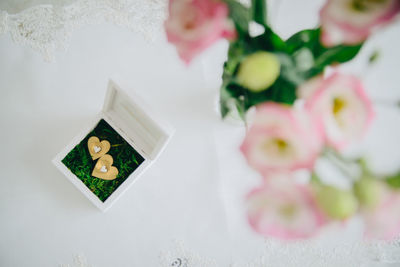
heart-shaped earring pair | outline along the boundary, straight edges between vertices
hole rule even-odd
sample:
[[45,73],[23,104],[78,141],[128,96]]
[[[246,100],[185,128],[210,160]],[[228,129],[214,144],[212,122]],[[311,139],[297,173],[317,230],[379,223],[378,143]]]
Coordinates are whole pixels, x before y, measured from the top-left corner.
[[112,166],[113,162],[112,156],[106,153],[110,150],[111,144],[106,140],[100,141],[98,137],[93,136],[88,139],[88,149],[91,156],[93,160],[99,159],[98,160],[92,172],[92,176],[102,179],[107,180],[115,180],[118,174],[118,169],[114,166]]

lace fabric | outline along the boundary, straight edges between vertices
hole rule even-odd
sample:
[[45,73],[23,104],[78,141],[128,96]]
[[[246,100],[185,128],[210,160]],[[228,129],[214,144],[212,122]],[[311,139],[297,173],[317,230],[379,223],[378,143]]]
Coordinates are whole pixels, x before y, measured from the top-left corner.
[[142,34],[147,40],[154,40],[157,32],[160,32],[162,23],[166,15],[167,0],[146,0],[144,5],[142,0],[79,0],[67,6],[39,5],[26,9],[16,14],[9,14],[8,12],[0,10],[0,34],[9,33],[15,42],[29,46],[42,54],[45,60],[49,61],[53,61],[55,51],[60,50],[65,50],[71,35],[74,30],[84,25],[97,24],[104,22],[109,22],[119,26],[125,27],[134,32]]
[[189,249],[185,246],[184,242],[176,240],[174,240],[171,250],[161,251],[159,258],[160,266],[165,267],[217,267],[219,266],[215,260],[210,258],[204,257],[193,251]]
[[[349,267],[360,266],[364,267],[371,266],[397,266],[400,262],[400,240],[389,242],[382,241],[369,243],[363,241],[342,243],[329,244],[322,240],[312,240],[297,242],[283,242],[271,239],[264,240],[264,247],[260,256],[247,261],[233,262],[228,265],[231,267],[280,267],[315,266],[334,267],[338,266],[345,267]],[[160,254],[160,266],[167,267],[216,267],[221,266],[215,260],[202,256],[187,248],[182,241],[174,241],[170,250],[164,251]]]
[[75,255],[73,258],[73,263],[71,264],[60,264],[59,267],[94,267],[88,263],[86,257],[83,255]]
[[[339,243],[327,245],[327,243],[321,244],[321,240],[317,241],[313,240],[298,242],[291,242],[287,243],[276,240],[269,239],[264,241],[264,247],[260,256],[248,261],[244,260],[240,262],[230,262],[229,267],[295,267],[299,266],[350,267],[358,266],[362,267],[375,266],[398,266],[400,259],[400,241],[367,243],[365,242]],[[217,267],[222,265],[218,264],[216,260],[200,255],[186,246],[183,241],[174,240],[168,250],[161,251],[159,257],[159,266],[166,267]],[[75,255],[72,264],[61,264],[60,267],[87,267],[91,266],[84,255]]]

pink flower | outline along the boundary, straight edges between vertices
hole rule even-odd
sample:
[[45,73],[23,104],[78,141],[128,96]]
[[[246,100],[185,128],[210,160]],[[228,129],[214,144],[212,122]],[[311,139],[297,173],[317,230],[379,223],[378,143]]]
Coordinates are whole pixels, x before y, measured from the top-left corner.
[[400,234],[400,192],[396,192],[389,189],[390,188],[385,188],[382,194],[381,199],[378,205],[373,209],[365,209],[362,213],[364,217],[366,229],[365,236],[372,239],[384,239],[389,240],[399,236]]
[[310,120],[310,116],[303,110],[299,109],[293,109],[287,106],[269,102],[261,105],[257,106],[253,125],[248,132],[241,146],[241,150],[248,162],[248,164],[263,174],[267,174],[271,172],[280,171],[294,170],[302,168],[311,168],[322,147],[322,131],[317,128]]
[[350,143],[355,141],[362,137],[371,121],[373,117],[372,105],[364,90],[363,86],[357,77],[336,73],[324,79],[322,76],[317,77],[302,85],[298,91],[300,97],[306,100],[306,107],[317,121],[324,127],[326,141],[333,147],[337,149],[342,149]]
[[312,237],[325,222],[325,219],[316,204],[310,188],[304,185],[295,184],[285,179],[269,179],[264,185],[251,191],[247,197],[247,205],[248,219],[251,226],[255,231],[267,237],[272,237],[284,239],[297,239]]
[[227,18],[229,11],[228,7],[224,2],[216,0],[169,0],[169,16],[165,23],[165,27],[167,35],[168,41],[172,43],[176,46],[179,56],[188,64],[198,54],[222,37],[231,39],[236,37],[236,33],[232,23]]
[[326,46],[332,46],[342,44],[352,45],[360,43],[366,39],[376,28],[390,22],[400,10],[400,1],[396,0],[327,0],[320,13],[322,30],[321,42]]

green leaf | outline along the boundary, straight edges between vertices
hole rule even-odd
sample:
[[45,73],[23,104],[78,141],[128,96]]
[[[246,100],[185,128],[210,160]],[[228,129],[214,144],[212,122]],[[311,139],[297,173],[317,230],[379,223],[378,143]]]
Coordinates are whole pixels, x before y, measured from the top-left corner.
[[244,46],[241,38],[236,41],[230,43],[228,54],[228,60],[224,63],[223,76],[222,74],[223,83],[220,89],[220,110],[222,118],[224,118],[228,115],[232,108],[232,101],[236,101],[235,95],[234,97],[231,92],[227,90],[226,86],[230,84],[234,79],[234,75],[241,60],[244,54]]
[[246,101],[244,89],[242,89],[242,93],[244,93],[244,94],[236,94],[236,92],[230,91],[226,87],[222,87],[220,91],[220,109],[222,118],[225,118],[229,113],[234,111],[235,110],[237,111],[239,115],[242,120],[245,120],[245,115],[247,110],[246,107]]
[[253,106],[260,104],[264,102],[271,101],[284,104],[292,105],[296,99],[296,86],[292,83],[280,77],[273,85],[266,90],[261,92],[252,92],[243,87],[236,83],[232,80],[220,89],[220,109],[222,118],[226,117],[227,114],[232,111],[233,108],[236,108],[243,120],[244,119],[246,111]]
[[347,46],[342,45],[338,46],[337,46],[323,50],[315,59],[315,65],[318,66],[326,66],[335,63],[343,63],[349,61],[355,57],[361,49],[362,45],[351,46]]
[[397,174],[387,177],[386,180],[387,184],[394,188],[400,188],[400,173],[397,173]]
[[303,67],[300,63],[300,66],[296,61],[296,57],[291,56],[285,53],[277,53],[276,55],[278,56],[281,66],[281,78],[297,86],[301,84],[306,80],[304,76],[304,73],[301,71]]
[[229,114],[230,110],[229,101],[232,97],[227,90],[226,87],[222,86],[220,90],[220,110],[222,118],[224,118]]
[[264,102],[268,101],[272,101],[292,105],[296,98],[295,85],[280,77],[273,85],[264,91],[260,92],[252,92],[234,82],[229,83],[225,88],[225,89],[232,98],[238,99],[242,99],[244,106],[245,112],[251,107]]
[[252,17],[254,21],[264,26],[266,26],[268,25],[267,18],[267,7],[266,0],[252,0],[251,9]]
[[225,0],[228,6],[229,10],[229,15],[230,17],[233,21],[235,25],[237,31],[239,35],[240,36],[248,34],[248,31],[249,23],[251,19],[250,9],[244,6],[240,3],[235,0]]
[[380,54],[379,50],[375,50],[370,56],[368,61],[370,61],[367,63],[371,64],[375,63],[379,58],[380,56]]
[[266,27],[265,31],[263,34],[253,38],[249,37],[248,43],[252,48],[252,50],[263,50],[273,52],[286,52],[286,44],[277,34],[273,32],[270,28]]
[[315,186],[316,185],[321,185],[322,183],[320,178],[316,172],[314,171],[312,171],[311,174],[311,178],[310,180],[311,184]]
[[246,106],[246,100],[247,100],[244,95],[243,97],[238,97],[240,98],[235,99],[235,104],[236,110],[237,110],[240,117],[243,121],[245,121],[245,117],[247,109]]
[[292,54],[298,50],[298,49],[306,47],[313,51],[315,51],[317,47],[315,47],[319,45],[319,29],[310,29],[306,30],[303,30],[291,36],[286,42],[287,48],[287,52],[291,54]]
[[242,40],[239,40],[235,42],[231,42],[229,47],[228,54],[228,58],[224,65],[224,70],[223,77],[224,81],[235,73],[237,67],[243,57],[245,53],[244,49],[244,45],[242,44]]
[[297,98],[296,93],[296,85],[287,80],[282,77],[280,77],[272,86],[265,91],[265,93],[268,99],[269,100],[280,103],[285,104],[292,105],[296,99]]
[[342,63],[352,60],[356,56],[360,50],[363,44],[352,46],[341,45],[327,48],[323,46],[320,42],[320,36],[321,32],[320,28],[315,29],[304,30],[299,32],[295,34],[286,41],[287,49],[287,53],[294,55],[301,49],[308,48],[312,53],[313,58],[314,62],[314,66],[303,75],[307,78],[317,75],[323,71],[325,67],[333,64]]

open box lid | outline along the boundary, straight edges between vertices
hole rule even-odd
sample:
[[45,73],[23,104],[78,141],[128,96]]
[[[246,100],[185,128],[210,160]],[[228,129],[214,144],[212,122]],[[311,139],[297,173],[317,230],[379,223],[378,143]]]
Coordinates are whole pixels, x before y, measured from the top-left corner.
[[126,94],[122,90],[114,81],[110,80],[108,86],[107,92],[103,108],[103,112],[126,136],[129,140],[143,155],[147,159],[154,160],[162,150],[168,141],[173,132],[171,127],[156,117],[154,113],[151,112],[147,106],[139,96],[131,94],[134,98],[131,98]]

